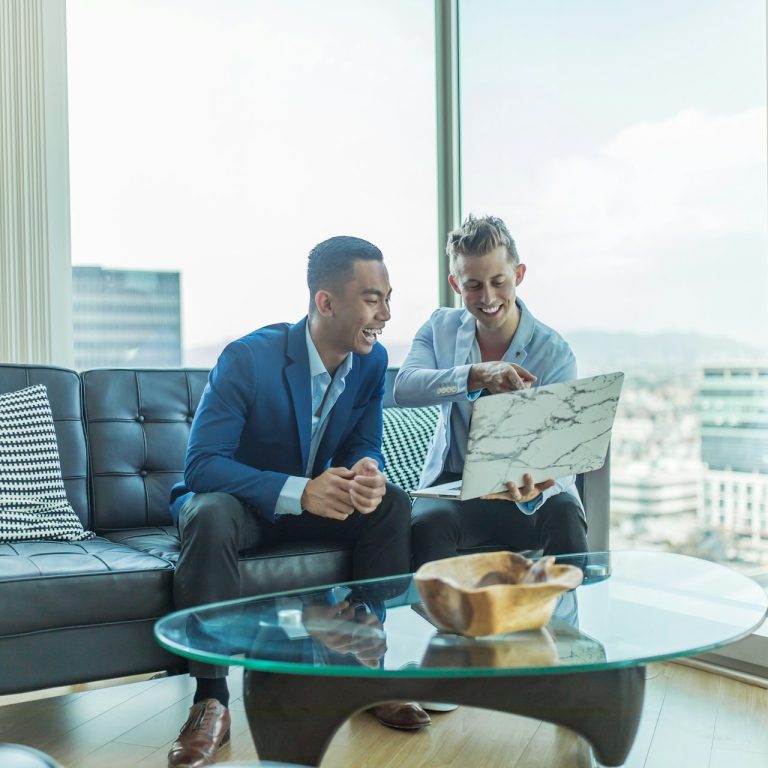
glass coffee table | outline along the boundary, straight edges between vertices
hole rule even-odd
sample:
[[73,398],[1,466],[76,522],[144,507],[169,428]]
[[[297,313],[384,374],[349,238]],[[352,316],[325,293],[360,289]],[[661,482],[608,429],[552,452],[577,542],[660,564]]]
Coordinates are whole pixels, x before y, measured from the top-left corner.
[[244,667],[244,704],[259,758],[317,766],[337,729],[356,712],[382,701],[437,701],[491,709],[527,716],[568,727],[587,741],[601,765],[622,765],[634,741],[642,710],[646,664],[705,652],[746,636],[764,621],[768,600],[765,591],[753,581],[722,566],[691,557],[665,553],[624,551],[558,557],[558,562],[581,566],[586,576],[582,586],[561,596],[551,621],[540,630],[473,639],[438,631],[426,616],[411,576],[363,581],[215,604],[172,614],[156,623],[155,635],[162,646],[182,656],[214,664]]

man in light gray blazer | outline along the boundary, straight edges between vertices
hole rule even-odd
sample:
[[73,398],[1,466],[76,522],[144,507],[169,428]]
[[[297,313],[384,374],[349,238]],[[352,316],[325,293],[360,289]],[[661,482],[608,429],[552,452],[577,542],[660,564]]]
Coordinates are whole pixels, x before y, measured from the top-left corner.
[[[559,334],[536,319],[516,293],[527,271],[503,220],[490,216],[479,218],[470,215],[459,229],[450,232],[446,250],[450,265],[450,285],[463,299],[465,309],[438,308],[419,330],[394,383],[394,399],[400,406],[440,405],[440,416],[419,483],[420,488],[459,479],[463,470],[472,402],[484,393],[492,394],[576,379],[576,360],[568,344]],[[513,549],[542,548],[545,554],[561,554],[587,551],[586,520],[573,475],[534,484],[527,474],[521,487],[510,481],[505,492],[467,501],[418,498],[412,510],[412,543],[416,568],[429,561],[457,555],[457,550],[485,545]]]

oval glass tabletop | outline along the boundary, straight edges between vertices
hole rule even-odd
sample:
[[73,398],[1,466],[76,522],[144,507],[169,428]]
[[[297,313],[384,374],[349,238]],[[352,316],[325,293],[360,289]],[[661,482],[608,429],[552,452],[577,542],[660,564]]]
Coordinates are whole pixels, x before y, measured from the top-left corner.
[[584,570],[584,582],[577,588],[560,596],[549,624],[538,630],[472,639],[438,630],[425,612],[411,575],[356,582],[213,604],[171,614],[157,622],[154,635],[162,646],[182,656],[217,665],[235,665],[254,670],[317,675],[354,676],[535,675],[626,667],[705,652],[746,636],[765,620],[768,596],[757,583],[722,566],[696,558],[668,553],[622,551],[557,557],[557,562],[573,564]]

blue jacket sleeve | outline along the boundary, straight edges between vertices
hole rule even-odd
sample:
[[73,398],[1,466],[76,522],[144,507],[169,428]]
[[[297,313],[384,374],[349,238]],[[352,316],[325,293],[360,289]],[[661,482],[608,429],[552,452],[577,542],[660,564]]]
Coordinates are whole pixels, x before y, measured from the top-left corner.
[[235,457],[252,403],[258,394],[257,368],[250,349],[240,341],[235,341],[225,349],[211,373],[191,428],[186,457],[184,479],[186,487],[197,493],[210,492],[223,492],[231,494],[254,507],[261,516],[273,520],[278,497],[289,475],[285,473],[260,470],[237,461]]

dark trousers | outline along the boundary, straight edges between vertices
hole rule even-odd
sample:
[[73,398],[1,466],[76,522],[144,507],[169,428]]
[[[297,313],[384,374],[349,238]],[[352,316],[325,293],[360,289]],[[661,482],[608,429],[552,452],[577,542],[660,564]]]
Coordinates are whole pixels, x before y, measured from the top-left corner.
[[[410,503],[404,490],[387,483],[387,491],[378,508],[366,516],[356,511],[345,521],[330,520],[307,513],[281,516],[273,525],[259,518],[255,511],[231,495],[223,493],[196,494],[182,507],[178,523],[181,541],[181,551],[174,577],[174,597],[176,609],[181,609],[241,597],[241,589],[238,562],[240,553],[261,545],[304,540],[349,543],[353,545],[353,579],[366,579],[408,573],[410,569]],[[196,677],[221,677],[226,675],[226,668],[189,661],[190,673]]]
[[[560,493],[550,497],[533,515],[526,515],[511,501],[473,499],[465,501],[419,498],[414,501],[412,512],[412,542],[415,568],[427,562],[455,556],[461,550],[484,546],[515,550],[530,549],[542,549],[545,555],[587,552],[586,525],[579,505],[570,494]],[[460,479],[459,475],[445,472],[434,484],[445,483]]]

